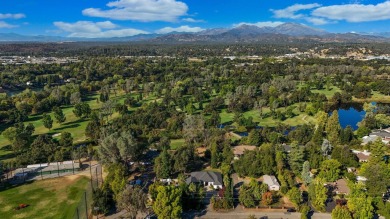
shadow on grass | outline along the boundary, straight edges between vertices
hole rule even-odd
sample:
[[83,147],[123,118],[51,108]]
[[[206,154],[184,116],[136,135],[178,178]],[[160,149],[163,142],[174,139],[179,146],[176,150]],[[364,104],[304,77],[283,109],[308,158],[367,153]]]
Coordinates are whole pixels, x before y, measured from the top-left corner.
[[0,155],[0,161],[7,160],[8,159],[12,159],[16,157],[16,155],[15,154],[11,152],[11,153],[4,154]]
[[75,121],[70,122],[66,122],[61,125],[63,125],[67,126],[81,123],[82,122],[87,121],[87,119],[86,118],[82,118],[80,119],[79,119]]
[[98,94],[96,93],[92,93],[87,96],[88,97],[82,98],[82,101],[88,101],[97,100],[95,99],[100,98],[98,97],[94,96]]
[[81,125],[79,124],[71,124],[73,125],[68,125],[58,128],[52,130],[57,131],[61,131],[66,129],[75,128],[79,127]]
[[28,180],[30,181],[26,181],[22,183],[13,184],[9,183],[4,183],[3,186],[0,187],[0,192],[11,189],[16,188],[20,186],[31,184],[35,181],[31,180]]
[[44,117],[41,115],[36,115],[32,116],[28,117],[28,118],[25,122],[29,123],[30,122],[34,122],[42,119]]

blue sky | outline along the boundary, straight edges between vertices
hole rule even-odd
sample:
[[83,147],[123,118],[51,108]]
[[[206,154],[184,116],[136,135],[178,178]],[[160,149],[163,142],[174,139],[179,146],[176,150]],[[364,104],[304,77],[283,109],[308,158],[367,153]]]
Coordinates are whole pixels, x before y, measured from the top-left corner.
[[195,32],[210,28],[222,27],[229,28],[245,23],[260,26],[275,26],[284,22],[296,22],[333,32],[390,32],[390,0],[341,0],[315,1],[303,0],[299,1],[283,0],[266,1],[262,0],[132,0],[5,0],[0,2],[0,32],[6,33],[10,32],[31,35],[54,35],[76,37],[116,37],[129,36],[144,33],[165,33],[174,31],[189,32]]

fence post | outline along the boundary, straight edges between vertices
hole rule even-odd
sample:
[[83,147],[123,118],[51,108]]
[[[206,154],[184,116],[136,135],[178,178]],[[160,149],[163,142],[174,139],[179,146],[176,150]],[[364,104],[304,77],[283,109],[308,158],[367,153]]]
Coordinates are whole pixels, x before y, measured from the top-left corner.
[[89,166],[90,170],[91,182],[90,180],[91,184],[92,190],[93,188],[93,178],[91,166],[91,160]]
[[98,174],[98,169],[97,171],[98,166],[96,166],[95,171],[96,173],[95,174],[97,182],[97,187],[99,187],[99,183]]
[[22,170],[23,182],[25,182],[26,178],[24,174],[24,168],[22,166]]
[[57,160],[57,166],[58,176],[60,176],[59,171],[59,165]]
[[40,171],[41,179],[43,179],[42,171],[42,167],[40,162]]
[[86,219],[88,219],[88,213],[87,200],[87,195],[85,190],[84,195],[85,201],[86,215]]
[[[100,168],[101,172],[100,170],[101,176],[101,182],[103,186],[104,180],[103,182],[102,170],[102,166],[100,166]],[[99,167],[99,164],[98,165]]]
[[79,208],[77,206],[77,219],[79,219]]

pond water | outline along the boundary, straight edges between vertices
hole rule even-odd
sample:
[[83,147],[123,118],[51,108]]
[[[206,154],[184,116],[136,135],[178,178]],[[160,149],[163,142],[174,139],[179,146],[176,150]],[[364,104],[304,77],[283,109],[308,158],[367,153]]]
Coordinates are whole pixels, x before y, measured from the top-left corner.
[[[343,104],[332,109],[333,110],[337,110],[339,115],[339,121],[342,128],[346,128],[349,124],[353,129],[353,130],[357,130],[358,128],[357,124],[363,120],[365,116],[366,112],[363,109],[363,104],[357,103],[351,103],[349,104]],[[376,105],[376,102],[372,102],[373,105]],[[329,114],[331,115],[331,111]]]
[[348,126],[349,124],[355,131],[358,127],[357,124],[361,121],[362,121],[365,116],[366,112],[362,109],[357,109],[353,107],[351,107],[347,109],[341,109],[343,108],[338,109],[339,119],[341,127],[344,128]]

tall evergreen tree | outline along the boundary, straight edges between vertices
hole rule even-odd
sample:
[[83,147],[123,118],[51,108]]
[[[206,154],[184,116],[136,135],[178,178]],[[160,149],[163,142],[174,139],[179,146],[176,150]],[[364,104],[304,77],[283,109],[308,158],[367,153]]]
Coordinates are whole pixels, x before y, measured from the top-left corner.
[[166,179],[170,177],[172,173],[172,168],[171,157],[168,152],[166,148],[165,148],[161,154],[156,158],[155,163],[154,169],[158,178]]
[[310,165],[309,161],[305,161],[303,165],[302,172],[301,176],[303,181],[305,185],[307,185],[311,183],[312,179],[310,175]]
[[297,175],[299,175],[302,169],[302,164],[304,161],[304,148],[299,146],[295,143],[294,143],[292,144],[291,145],[291,151],[289,155],[289,164],[291,168],[292,171]]
[[329,140],[332,144],[336,144],[341,140],[339,139],[340,135],[341,127],[339,121],[339,117],[337,109],[332,112],[332,114],[328,119],[326,126],[326,130],[327,136]]

